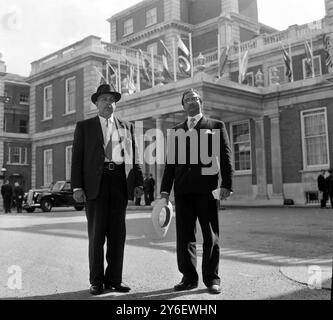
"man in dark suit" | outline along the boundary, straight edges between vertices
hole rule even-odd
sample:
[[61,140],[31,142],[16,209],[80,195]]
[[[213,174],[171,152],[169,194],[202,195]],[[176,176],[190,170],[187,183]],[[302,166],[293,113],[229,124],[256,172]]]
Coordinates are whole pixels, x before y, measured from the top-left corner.
[[17,211],[17,213],[22,213],[22,205],[24,194],[23,188],[20,186],[19,182],[15,182],[13,192],[13,199],[14,199]]
[[319,175],[317,179],[317,184],[319,192],[319,199],[321,204],[321,208],[326,208],[327,197],[328,195],[326,182],[325,177],[325,170],[321,170]]
[[4,184],[3,184],[1,188],[1,192],[3,199],[5,213],[11,213],[12,199],[13,193],[13,189],[8,180],[6,180]]
[[[86,202],[86,213],[88,225],[89,248],[90,294],[101,294],[104,289],[111,289],[120,292],[127,292],[131,289],[122,283],[123,257],[126,233],[125,216],[128,199],[128,193],[126,179],[126,175],[133,169],[135,187],[142,188],[143,180],[141,168],[138,162],[138,156],[133,125],[117,118],[114,114],[116,103],[121,99],[121,94],[115,91],[112,86],[105,84],[100,86],[91,97],[92,102],[97,106],[98,116],[77,123],[74,135],[71,175],[71,180],[74,193],[73,198],[78,202]],[[104,252],[103,247],[106,239],[107,241],[106,256],[107,266],[104,273]]]
[[[207,119],[202,113],[202,100],[198,92],[193,89],[189,89],[184,92],[182,99],[182,104],[187,116],[186,121],[177,125],[171,130],[168,140],[168,148],[167,159],[161,186],[161,197],[168,201],[173,184],[174,188],[176,213],[177,253],[177,261],[179,270],[183,275],[181,282],[174,287],[175,291],[188,290],[198,287],[198,274],[196,270],[196,221],[199,220],[203,236],[203,256],[202,269],[203,281],[211,294],[221,293],[220,280],[218,273],[219,261],[219,237],[218,202],[213,196],[212,191],[217,190],[219,194],[219,199],[225,199],[230,196],[232,185],[232,175],[231,152],[229,140],[224,123],[217,120]],[[218,173],[222,178],[222,183],[218,189]]]

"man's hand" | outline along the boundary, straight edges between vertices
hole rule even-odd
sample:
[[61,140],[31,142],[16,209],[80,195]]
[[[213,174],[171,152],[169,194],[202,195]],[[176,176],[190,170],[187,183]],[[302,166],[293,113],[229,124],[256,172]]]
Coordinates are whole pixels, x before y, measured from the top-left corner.
[[229,197],[231,193],[230,190],[222,187],[221,189],[220,187],[220,200],[225,200]]
[[86,197],[84,192],[83,189],[78,189],[73,192],[73,198],[76,202],[81,203],[85,202],[86,201]]

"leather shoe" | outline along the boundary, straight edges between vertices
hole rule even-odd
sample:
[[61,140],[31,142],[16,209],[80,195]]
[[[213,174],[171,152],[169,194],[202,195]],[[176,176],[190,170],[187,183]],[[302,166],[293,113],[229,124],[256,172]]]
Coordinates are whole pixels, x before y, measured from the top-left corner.
[[117,284],[105,284],[105,289],[109,290],[113,290],[117,292],[124,292],[122,293],[128,292],[132,289],[131,288],[121,283]]
[[90,294],[95,295],[99,295],[103,293],[103,286],[101,285],[91,285],[89,290],[90,292]]
[[211,285],[207,287],[209,292],[209,293],[213,294],[217,294],[221,293],[221,289],[220,285],[216,284],[212,284],[214,285]]
[[174,286],[174,290],[176,291],[180,291],[191,290],[198,287],[198,282],[183,282],[183,281],[178,284]]

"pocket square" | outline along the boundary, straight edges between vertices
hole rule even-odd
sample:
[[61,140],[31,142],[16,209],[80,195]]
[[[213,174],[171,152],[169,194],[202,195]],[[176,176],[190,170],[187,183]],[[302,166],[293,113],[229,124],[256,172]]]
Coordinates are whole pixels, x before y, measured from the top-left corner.
[[214,134],[216,133],[211,130],[207,129],[205,132],[205,134]]

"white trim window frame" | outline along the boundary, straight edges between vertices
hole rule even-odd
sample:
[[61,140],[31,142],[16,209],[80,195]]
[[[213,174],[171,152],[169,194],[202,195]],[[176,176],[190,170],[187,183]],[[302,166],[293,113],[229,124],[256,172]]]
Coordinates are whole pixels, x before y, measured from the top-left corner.
[[19,103],[22,105],[29,105],[29,94],[21,93],[20,94]]
[[[313,57],[314,69],[315,77],[318,77],[322,75],[322,71],[321,56],[319,55],[317,55]],[[306,58],[303,58],[302,61],[302,65],[303,79],[307,79],[312,78],[312,75],[306,76],[306,69],[305,64]],[[318,61],[318,70],[316,67],[316,61]]]
[[65,85],[65,95],[66,95],[65,99],[66,101],[65,114],[71,114],[76,112],[76,80],[75,76],[67,79],[66,78]]
[[45,87],[44,86],[43,111],[43,120],[47,120],[52,119],[52,104],[53,92],[52,85],[50,85]]
[[53,181],[53,150],[51,149],[47,149],[43,151],[43,185],[48,187]]
[[268,76],[269,86],[275,84],[273,83],[272,82],[272,73],[271,71],[274,67],[279,70],[280,69],[282,69],[282,72],[279,72],[279,78],[278,82],[279,84],[283,84],[288,82],[286,75],[285,76],[286,70],[286,66],[283,64],[278,64],[274,65],[271,65],[268,69]]
[[72,145],[70,145],[65,147],[65,168],[66,180],[70,180],[71,176],[71,172],[72,156]]
[[152,43],[148,45],[147,46],[147,51],[150,55],[151,53],[152,49],[153,51],[154,56],[156,56],[158,52],[158,46],[156,42],[155,42],[153,43]]
[[304,170],[316,170],[325,168],[328,169],[330,165],[329,152],[328,130],[327,119],[327,107],[323,107],[319,108],[305,110],[301,111],[301,126],[302,144],[303,166]]
[[124,32],[123,36],[125,36],[129,35],[133,33],[133,18],[131,18],[124,21]]
[[[244,121],[234,122],[230,123],[230,137],[232,149],[232,157],[235,173],[236,175],[247,174],[252,174],[252,156],[251,133],[251,128],[249,119]],[[247,124],[247,133],[248,139],[244,139],[241,141],[236,141],[234,136],[235,132],[235,126],[243,126]],[[249,153],[249,156],[246,156],[245,153]],[[244,163],[247,168],[244,170]],[[244,154],[242,158],[242,153]],[[237,147],[237,151],[236,148],[234,148]],[[236,156],[239,155],[239,157]],[[244,157],[245,154],[245,159]],[[236,163],[237,160],[237,165]]]
[[157,9],[156,7],[146,11],[146,26],[144,27],[148,27],[157,23]]
[[[8,149],[8,153],[7,164],[12,165],[27,165],[27,148],[25,147],[9,146]],[[14,157],[17,157],[17,161],[14,160]]]

